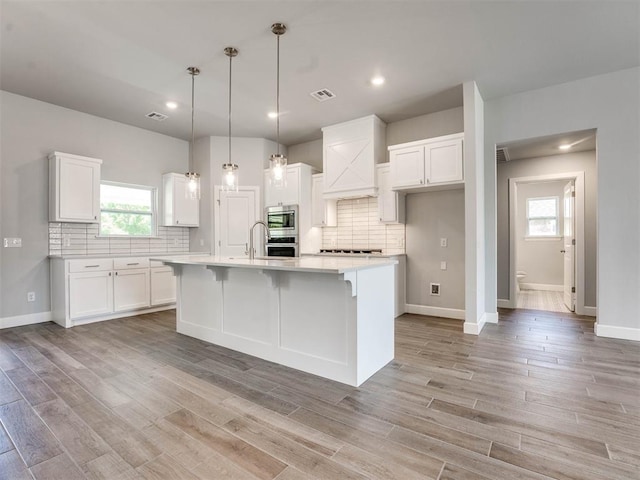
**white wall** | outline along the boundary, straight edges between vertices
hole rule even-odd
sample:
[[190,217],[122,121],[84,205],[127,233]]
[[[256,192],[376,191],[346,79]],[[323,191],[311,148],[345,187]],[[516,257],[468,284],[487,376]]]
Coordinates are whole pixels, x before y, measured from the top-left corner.
[[[562,235],[564,222],[563,191],[567,181],[522,184],[518,184],[517,191],[516,229],[517,233],[517,258],[516,271],[526,271],[527,276],[523,281],[527,283],[558,286],[563,286],[563,262],[564,258],[561,252],[563,245]],[[526,238],[527,224],[527,199],[538,197],[556,197],[558,202],[557,238]]]
[[640,178],[640,67],[629,69],[488,101],[485,105],[485,199],[487,210],[486,234],[487,246],[486,302],[495,305],[497,297],[496,186],[495,145],[522,139],[593,128],[597,128],[598,226],[597,271],[598,283],[598,334],[640,336],[640,217],[640,190],[638,186]]
[[[185,172],[188,165],[188,143],[178,139],[5,92],[0,92],[0,115],[1,119],[0,142],[1,216],[0,237],[22,237],[23,248],[3,249],[0,259],[0,318],[31,314],[50,311],[48,243],[48,156],[53,150],[103,159],[102,178],[106,180],[155,186],[160,189],[163,173],[174,171]],[[28,291],[36,292],[36,302],[26,303],[26,297]]]

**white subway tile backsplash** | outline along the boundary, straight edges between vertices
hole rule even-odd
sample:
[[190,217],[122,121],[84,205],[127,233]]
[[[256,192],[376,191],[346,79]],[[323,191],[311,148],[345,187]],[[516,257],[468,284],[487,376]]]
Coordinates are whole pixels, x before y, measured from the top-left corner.
[[185,227],[158,227],[158,236],[153,238],[99,237],[99,224],[79,224],[51,222],[49,226],[49,255],[123,255],[151,253],[176,253],[189,251],[189,229]]
[[337,227],[324,227],[322,234],[322,248],[329,249],[333,248],[344,249],[382,249],[384,254],[405,254],[404,244],[405,238],[405,226],[401,224],[383,224],[379,222],[377,199],[372,197],[354,199],[340,200],[337,205]]

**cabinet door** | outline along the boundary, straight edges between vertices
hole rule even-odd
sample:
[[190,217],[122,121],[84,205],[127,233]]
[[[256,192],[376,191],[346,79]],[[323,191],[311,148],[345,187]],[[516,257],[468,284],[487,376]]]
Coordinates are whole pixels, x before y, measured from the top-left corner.
[[423,185],[425,181],[425,167],[424,146],[420,145],[419,146],[411,147],[390,151],[390,167],[391,187],[397,189],[408,188]]
[[426,179],[428,184],[433,184],[457,182],[463,182],[463,176],[462,145],[462,139],[455,139],[451,140],[431,143],[425,146],[425,153]]
[[337,225],[337,200],[325,200],[323,197],[323,193],[324,183],[323,174],[317,174],[312,176],[312,226],[316,227],[335,226]]
[[112,313],[113,311],[113,279],[111,271],[94,271],[96,272],[74,273],[69,275],[69,318],[74,319]]
[[186,194],[187,184],[187,179],[183,176],[175,176],[174,179],[173,197],[174,207],[174,225],[179,226],[197,227],[199,224],[199,200],[197,199],[187,198]]
[[167,304],[176,302],[176,280],[171,267],[158,267],[150,269],[151,281],[151,305],[153,306]]
[[285,185],[279,188],[272,185],[270,171],[266,170],[264,174],[265,196],[264,203],[265,207],[283,205],[298,205],[300,202],[300,166],[287,166]]
[[377,166],[378,196],[378,211],[380,223],[398,223],[402,220],[400,218],[398,193],[391,190],[390,175],[391,177],[390,166],[387,164]]
[[150,291],[149,268],[141,269],[119,270],[115,271],[113,292],[114,304],[114,310],[117,312],[149,307],[150,303]]
[[100,164],[73,158],[58,157],[58,177],[55,187],[58,203],[57,221],[81,222],[86,223],[99,223],[100,175]]

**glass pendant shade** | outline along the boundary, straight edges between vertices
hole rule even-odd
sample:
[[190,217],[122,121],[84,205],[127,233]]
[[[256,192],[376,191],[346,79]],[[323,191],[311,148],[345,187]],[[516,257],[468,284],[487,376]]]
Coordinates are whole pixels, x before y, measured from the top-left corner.
[[185,190],[185,195],[187,199],[192,199],[199,200],[201,195],[200,178],[200,174],[193,172],[186,172],[185,175],[187,179],[187,187]]
[[272,154],[270,157],[270,179],[272,187],[280,188],[284,188],[286,185],[286,177],[287,159],[285,155],[279,154]]
[[229,163],[225,163],[222,167],[223,171],[222,186],[223,191],[238,191],[238,184],[239,186],[238,177],[238,165]]

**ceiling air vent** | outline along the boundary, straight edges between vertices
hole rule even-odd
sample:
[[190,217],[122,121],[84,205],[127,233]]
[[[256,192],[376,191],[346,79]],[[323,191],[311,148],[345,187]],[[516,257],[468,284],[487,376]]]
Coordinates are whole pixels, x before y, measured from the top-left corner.
[[335,98],[336,95],[334,93],[327,89],[320,89],[320,90],[310,93],[311,96],[319,102],[323,102],[330,99]]
[[155,112],[151,112],[147,114],[146,113],[146,117],[157,121],[163,121],[167,119],[169,117],[168,116],[161,113]]
[[497,163],[502,163],[507,162],[510,160],[509,155],[507,148],[497,148],[496,151],[496,157]]

